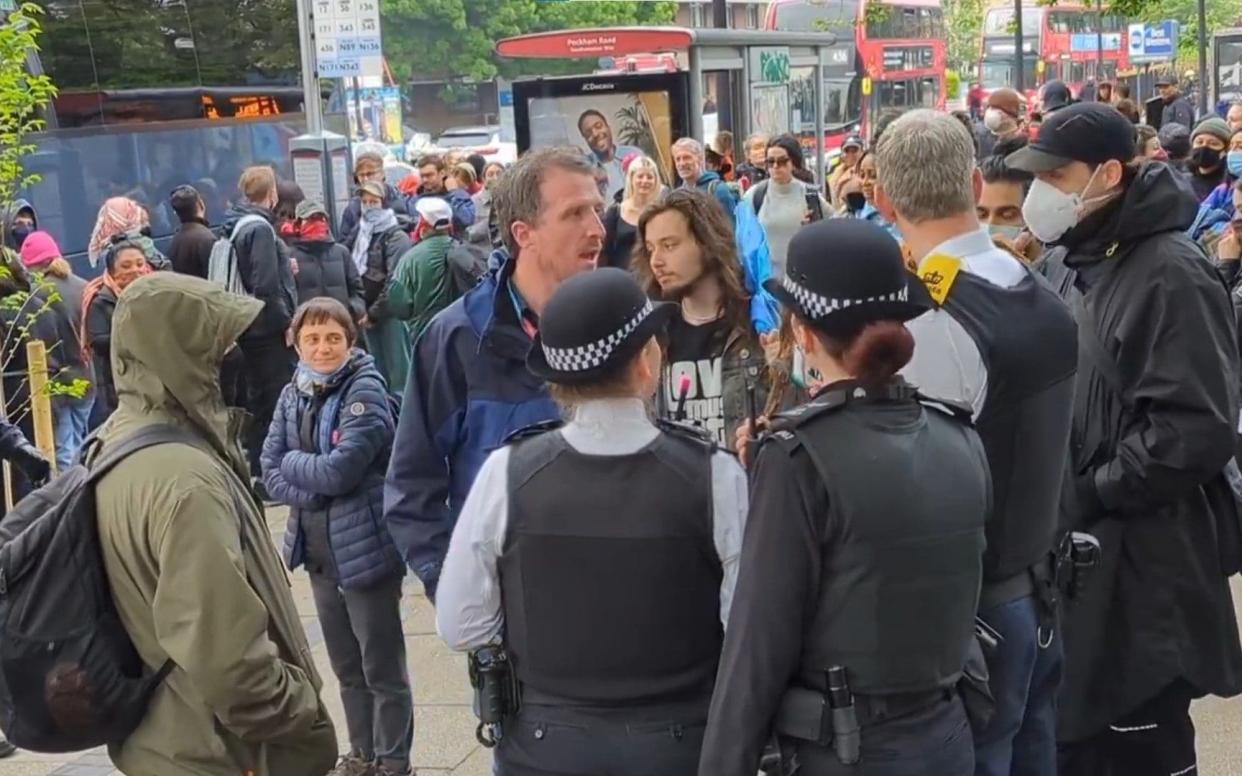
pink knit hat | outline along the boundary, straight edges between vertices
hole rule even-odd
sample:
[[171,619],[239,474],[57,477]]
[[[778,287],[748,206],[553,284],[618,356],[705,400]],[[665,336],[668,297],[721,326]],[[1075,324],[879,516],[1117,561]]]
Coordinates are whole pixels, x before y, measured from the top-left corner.
[[61,256],[61,250],[53,237],[45,231],[36,231],[27,236],[21,247],[21,257],[24,266],[29,267],[41,266]]

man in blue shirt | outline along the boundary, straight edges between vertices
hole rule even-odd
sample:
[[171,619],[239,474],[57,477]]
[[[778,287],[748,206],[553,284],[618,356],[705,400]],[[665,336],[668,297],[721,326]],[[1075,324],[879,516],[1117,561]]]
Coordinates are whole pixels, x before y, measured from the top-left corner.
[[573,148],[545,148],[525,154],[501,179],[493,202],[504,245],[492,255],[492,270],[475,288],[437,314],[416,341],[385,487],[385,521],[406,563],[421,580],[433,600],[456,517],[485,458],[513,431],[560,415],[543,382],[526,370],[525,360],[538,326],[538,317],[553,292],[566,278],[595,268],[605,231],[598,215],[604,205],[595,181],[593,164]]
[[626,157],[632,154],[641,154],[641,149],[634,146],[616,144],[612,129],[603,113],[593,109],[589,109],[581,114],[578,120],[578,129],[591,151],[591,160],[608,174],[606,197],[610,202],[616,193],[624,188],[625,176],[622,165]]

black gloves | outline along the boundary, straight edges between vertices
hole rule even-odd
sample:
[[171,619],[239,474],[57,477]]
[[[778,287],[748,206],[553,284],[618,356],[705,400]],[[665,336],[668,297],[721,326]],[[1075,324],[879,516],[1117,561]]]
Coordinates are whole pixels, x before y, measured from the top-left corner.
[[22,470],[36,487],[40,485],[48,479],[51,469],[51,465],[40,450],[28,443],[19,446],[9,461]]

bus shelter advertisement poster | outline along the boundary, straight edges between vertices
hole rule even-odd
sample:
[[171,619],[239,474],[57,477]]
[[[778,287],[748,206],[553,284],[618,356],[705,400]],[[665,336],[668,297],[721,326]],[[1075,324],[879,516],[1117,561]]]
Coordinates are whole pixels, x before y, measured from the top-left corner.
[[643,154],[656,160],[666,184],[671,178],[672,167],[669,151],[673,140],[670,115],[670,100],[667,92],[636,93],[533,98],[529,105],[532,147],[568,145],[580,148],[608,180],[607,189],[609,198],[624,187],[623,159],[632,154]]
[[398,144],[402,142],[402,103],[400,89],[395,87],[363,88],[359,90],[347,90],[345,96],[346,100],[344,108],[350,125],[351,136],[355,138],[375,141],[387,144]]
[[577,148],[595,165],[600,183],[609,199],[624,188],[623,162],[629,155],[640,154],[650,157],[656,162],[661,177],[666,184],[675,179],[671,151],[672,142],[683,135],[688,119],[685,103],[686,85],[683,73],[671,74],[581,78],[548,79],[516,82],[513,86],[519,151],[547,146],[569,146]]

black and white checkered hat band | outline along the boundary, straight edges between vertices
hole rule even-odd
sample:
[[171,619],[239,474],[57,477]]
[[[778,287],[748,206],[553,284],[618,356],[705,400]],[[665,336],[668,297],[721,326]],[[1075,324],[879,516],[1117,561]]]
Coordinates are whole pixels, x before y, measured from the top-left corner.
[[908,289],[904,287],[889,294],[856,299],[841,299],[825,297],[793,281],[788,275],[782,279],[782,287],[795,298],[806,314],[815,319],[823,318],[833,312],[864,303],[908,301]]
[[654,310],[653,303],[649,300],[623,327],[604,338],[589,344],[572,348],[556,348],[543,345],[542,350],[547,363],[553,370],[564,373],[581,372],[596,368],[604,364],[614,351]]

